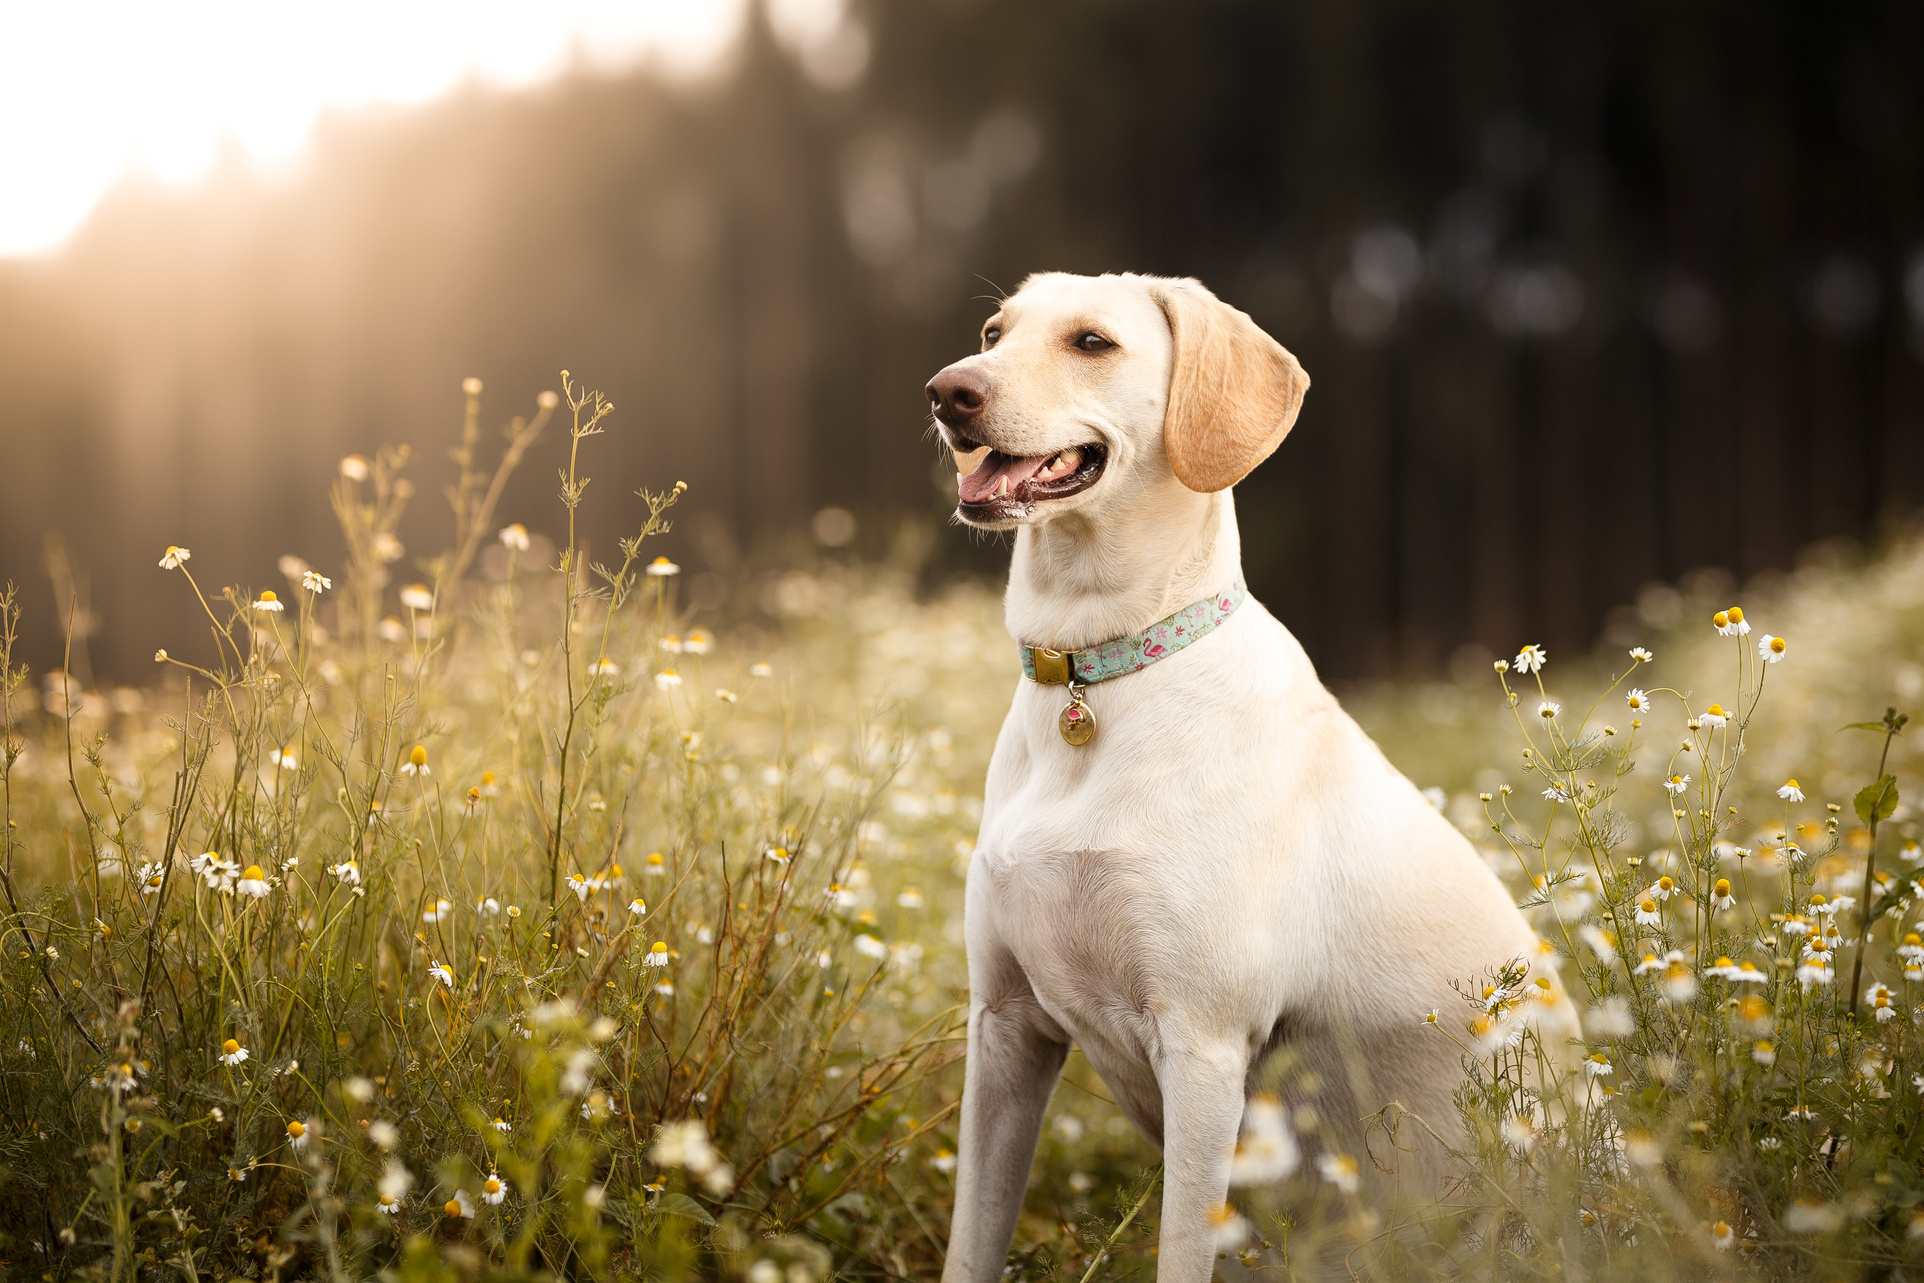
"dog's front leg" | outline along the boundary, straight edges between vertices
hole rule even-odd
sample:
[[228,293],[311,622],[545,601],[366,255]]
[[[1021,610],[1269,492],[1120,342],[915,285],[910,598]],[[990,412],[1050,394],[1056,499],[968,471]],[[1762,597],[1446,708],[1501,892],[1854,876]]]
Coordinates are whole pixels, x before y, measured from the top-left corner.
[[1241,1046],[1201,1044],[1170,1050],[1157,1065],[1163,1108],[1164,1186],[1156,1283],[1208,1283],[1214,1270],[1217,1226],[1213,1216],[1226,1200],[1230,1166],[1244,1108],[1248,1056]]
[[1010,957],[993,985],[976,985],[971,1008],[960,1127],[956,1199],[942,1283],[1000,1283],[1034,1157],[1044,1111],[1066,1057],[1067,1045],[1048,1036],[1044,1017],[1027,982]]

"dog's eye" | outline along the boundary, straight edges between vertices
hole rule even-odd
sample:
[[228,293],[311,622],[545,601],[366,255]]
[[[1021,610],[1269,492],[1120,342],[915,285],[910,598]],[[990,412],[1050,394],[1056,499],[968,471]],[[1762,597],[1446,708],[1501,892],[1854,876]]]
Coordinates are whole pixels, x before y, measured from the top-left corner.
[[983,344],[985,349],[994,345],[1002,335],[1001,327],[991,326],[985,329],[983,333]]
[[1092,352],[1098,352],[1113,348],[1114,344],[1094,332],[1082,334],[1076,341],[1076,346],[1083,351]]

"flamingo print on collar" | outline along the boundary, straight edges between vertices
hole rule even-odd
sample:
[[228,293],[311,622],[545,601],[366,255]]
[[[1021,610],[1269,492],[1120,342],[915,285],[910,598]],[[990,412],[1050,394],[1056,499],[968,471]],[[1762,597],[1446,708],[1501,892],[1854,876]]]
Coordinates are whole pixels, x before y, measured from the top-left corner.
[[1194,603],[1139,632],[1078,650],[1062,651],[1019,644],[1024,676],[1041,684],[1086,685],[1137,672],[1201,639],[1230,617],[1247,598],[1246,586],[1239,575],[1228,589]]

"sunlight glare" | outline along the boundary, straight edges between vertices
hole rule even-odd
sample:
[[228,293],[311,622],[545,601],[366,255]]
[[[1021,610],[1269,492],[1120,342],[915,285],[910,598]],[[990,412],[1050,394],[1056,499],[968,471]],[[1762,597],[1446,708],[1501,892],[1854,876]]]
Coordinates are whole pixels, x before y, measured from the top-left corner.
[[224,151],[237,150],[254,168],[283,169],[296,162],[322,110],[422,103],[469,81],[506,89],[532,85],[575,66],[617,70],[648,57],[674,72],[696,72],[720,58],[739,26],[743,0],[555,0],[542,4],[409,0],[400,4],[350,0],[327,5],[201,0],[164,4],[126,0],[66,0],[0,6],[0,174],[7,176],[0,208],[0,256],[44,253],[60,246],[113,184],[131,173],[180,186],[208,176]]

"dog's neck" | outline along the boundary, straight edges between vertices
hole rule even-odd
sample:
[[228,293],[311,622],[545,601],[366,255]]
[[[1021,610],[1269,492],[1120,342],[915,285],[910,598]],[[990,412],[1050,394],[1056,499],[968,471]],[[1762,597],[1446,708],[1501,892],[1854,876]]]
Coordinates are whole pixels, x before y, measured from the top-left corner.
[[1241,573],[1240,539],[1230,490],[1200,495],[1173,483],[1138,500],[1150,511],[1134,510],[1129,521],[1099,521],[1074,513],[1019,531],[1005,601],[1005,623],[1019,642],[1074,650],[1132,634],[1225,587]]

